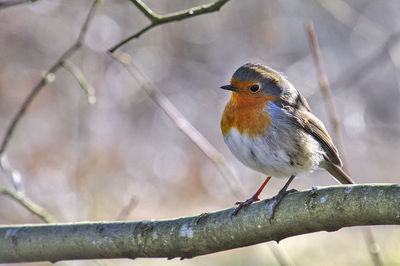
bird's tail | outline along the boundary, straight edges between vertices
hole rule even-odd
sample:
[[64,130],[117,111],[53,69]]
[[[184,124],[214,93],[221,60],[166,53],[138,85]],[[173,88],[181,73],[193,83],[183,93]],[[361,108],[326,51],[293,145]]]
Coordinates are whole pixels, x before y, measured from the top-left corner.
[[328,162],[322,166],[334,177],[342,184],[354,184],[354,181],[338,166],[332,163]]

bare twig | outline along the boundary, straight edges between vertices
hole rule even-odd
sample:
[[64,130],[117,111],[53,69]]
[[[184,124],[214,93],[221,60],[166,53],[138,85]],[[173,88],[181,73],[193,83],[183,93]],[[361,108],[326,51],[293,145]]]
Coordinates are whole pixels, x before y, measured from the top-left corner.
[[181,20],[212,12],[219,11],[221,7],[230,0],[218,0],[209,4],[206,4],[190,8],[190,9],[164,15],[157,14],[150,9],[145,3],[140,0],[130,0],[151,22],[151,24],[145,27],[136,33],[127,38],[109,49],[109,52],[112,53],[125,44],[133,39],[137,38],[150,29],[159,25]]
[[384,265],[382,258],[380,245],[377,243],[373,232],[372,228],[368,226],[361,228],[365,244],[372,260],[375,266],[379,266]]
[[400,88],[400,46],[395,42],[389,43],[391,44],[386,45],[387,49],[387,52],[390,58],[392,64],[394,68],[396,73],[396,76],[397,86],[400,91]]
[[81,31],[77,40],[57,61],[46,73],[44,76],[34,88],[28,96],[15,116],[7,130],[6,134],[4,138],[0,147],[0,155],[2,155],[5,151],[16,126],[25,113],[28,107],[35,97],[39,92],[48,82],[48,78],[50,74],[53,74],[62,66],[63,62],[76,52],[80,48],[82,44],[88,28],[89,24],[93,17],[98,6],[103,0],[95,0],[83,25]]
[[[353,86],[359,82],[363,77],[368,76],[371,71],[375,68],[380,67],[386,60],[388,55],[388,51],[398,44],[400,40],[400,32],[396,32],[391,35],[388,39],[384,41],[374,53],[365,58],[364,58],[341,71],[337,76],[331,83],[331,87],[334,87],[338,92],[342,89],[347,89]],[[314,89],[312,93],[307,97],[310,99],[316,97],[318,90]]]
[[131,0],[131,1],[146,17],[152,22],[156,23],[160,16],[151,10],[143,1],[139,0]]
[[[338,116],[329,84],[328,80],[323,67],[322,60],[319,47],[317,38],[312,23],[308,22],[306,25],[306,31],[307,31],[311,46],[315,63],[317,68],[320,87],[324,97],[326,104],[327,111],[331,120],[332,125],[337,146],[339,151],[344,154],[343,147],[340,129]],[[347,171],[347,164],[344,155],[342,155],[342,159],[344,164],[343,168]]]
[[96,100],[95,93],[95,88],[89,84],[85,77],[79,68],[74,64],[68,60],[64,60],[61,65],[70,72],[75,78],[78,82],[80,86],[86,94],[87,98],[89,104],[95,104]]
[[270,242],[266,243],[268,248],[269,248],[275,258],[278,262],[280,266],[294,266],[295,264],[286,252],[284,248],[282,248],[282,246],[275,242]]
[[0,156],[0,167],[4,174],[9,177],[16,191],[23,192],[23,187],[22,180],[20,172],[13,168],[10,164],[6,155],[5,153],[3,156]]
[[150,97],[168,116],[183,133],[190,138],[195,145],[199,147],[202,152],[214,163],[222,175],[232,191],[237,198],[241,198],[241,189],[240,182],[238,178],[227,164],[222,154],[218,152],[212,144],[207,141],[204,137],[177,109],[155,86],[133,63],[129,55],[124,53],[110,53],[111,56],[125,67],[128,71],[138,82]]
[[338,186],[304,191],[287,195],[280,204],[273,220],[269,223],[271,202],[262,201],[251,205],[232,219],[233,208],[216,212],[202,214],[197,216],[157,221],[76,223],[49,225],[0,226],[0,262],[55,261],[73,259],[159,257],[172,258],[178,257],[188,258],[251,245],[272,240],[279,241],[285,238],[318,231],[336,231],[343,227],[362,225],[399,224],[400,188],[397,184]]
[[137,205],[138,204],[138,200],[137,198],[133,196],[128,203],[128,204],[123,207],[117,217],[116,220],[121,221],[127,219],[129,215],[132,211]]
[[45,74],[39,82],[33,89],[21,106],[16,115],[15,115],[7,129],[5,136],[2,141],[0,148],[0,158],[4,156],[7,147],[17,125],[25,113],[29,105],[30,105],[37,95],[45,85],[53,80],[54,73],[62,66],[63,62],[71,56],[81,47],[89,25],[94,15],[97,8],[102,1],[100,0],[95,0],[92,5],[89,12],[87,17],[81,29],[79,36],[77,40],[57,61]]
[[49,223],[54,223],[58,220],[43,208],[37,204],[32,201],[21,192],[17,191],[13,191],[10,189],[2,187],[0,187],[0,193],[4,195],[6,195],[12,198],[25,208],[30,212],[38,217],[44,222]]
[[[315,63],[317,67],[320,87],[323,93],[326,104],[327,103],[326,107],[329,114],[334,132],[335,139],[338,146],[339,151],[341,151],[341,156],[344,163],[343,167],[347,173],[349,171],[347,167],[346,158],[344,153],[341,134],[338,117],[332,95],[328,80],[323,68],[321,55],[316,35],[313,26],[312,22],[306,23],[306,28],[309,38],[311,45]],[[381,257],[379,245],[376,241],[373,233],[371,227],[363,227],[362,229],[364,240],[367,244],[368,250],[374,264],[374,265],[378,266],[383,265]]]
[[0,3],[0,9],[2,9],[13,6],[27,3],[31,2],[32,3],[38,1],[36,0],[1,0]]

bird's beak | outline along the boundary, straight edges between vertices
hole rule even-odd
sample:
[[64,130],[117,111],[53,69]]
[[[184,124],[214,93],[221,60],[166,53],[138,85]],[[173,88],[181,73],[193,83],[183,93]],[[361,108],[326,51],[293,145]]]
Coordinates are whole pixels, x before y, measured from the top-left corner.
[[235,87],[231,85],[226,85],[219,87],[225,90],[235,91],[235,92],[239,90]]

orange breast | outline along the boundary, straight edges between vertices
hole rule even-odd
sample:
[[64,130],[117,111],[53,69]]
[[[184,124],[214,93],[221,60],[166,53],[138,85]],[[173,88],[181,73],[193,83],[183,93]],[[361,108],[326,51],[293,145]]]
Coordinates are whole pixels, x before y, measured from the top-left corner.
[[264,134],[266,129],[271,125],[271,119],[268,113],[263,110],[265,105],[270,101],[276,100],[276,97],[270,96],[257,96],[234,92],[232,92],[231,97],[224,110],[221,122],[221,128],[224,136],[228,133],[230,129],[235,128],[240,134],[244,134],[250,137],[256,137]]

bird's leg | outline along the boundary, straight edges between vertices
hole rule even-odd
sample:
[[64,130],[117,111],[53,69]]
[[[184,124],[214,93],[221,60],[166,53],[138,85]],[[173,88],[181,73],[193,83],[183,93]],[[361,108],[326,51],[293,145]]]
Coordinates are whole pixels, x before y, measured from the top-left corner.
[[270,212],[270,216],[269,220],[271,222],[274,217],[275,211],[278,206],[283,198],[288,194],[298,191],[294,189],[288,190],[287,189],[288,187],[295,177],[296,176],[292,175],[281,190],[280,190],[278,194],[271,199],[268,199],[267,202],[272,201],[272,202],[269,206]]
[[236,216],[240,210],[244,207],[246,207],[252,203],[256,201],[260,201],[259,196],[262,191],[271,178],[271,176],[268,176],[261,186],[259,188],[255,194],[250,198],[243,202],[236,202],[235,205],[238,205],[235,209],[231,216]]

